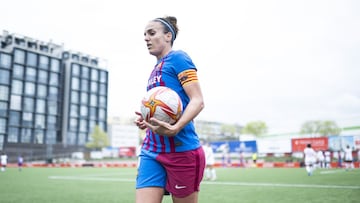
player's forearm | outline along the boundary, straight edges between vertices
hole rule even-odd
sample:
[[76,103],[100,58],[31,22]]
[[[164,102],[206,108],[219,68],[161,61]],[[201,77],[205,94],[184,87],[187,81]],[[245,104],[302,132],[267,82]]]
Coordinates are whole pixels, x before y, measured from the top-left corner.
[[204,102],[202,98],[196,99],[195,98],[191,100],[190,101],[183,113],[181,117],[175,125],[176,125],[177,129],[181,129],[185,127],[189,122],[196,118],[197,115],[201,112],[204,107]]

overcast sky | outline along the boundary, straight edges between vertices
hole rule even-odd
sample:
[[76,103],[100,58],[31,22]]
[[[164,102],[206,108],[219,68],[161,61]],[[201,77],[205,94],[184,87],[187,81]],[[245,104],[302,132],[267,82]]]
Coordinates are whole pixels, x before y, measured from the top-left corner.
[[169,15],[177,17],[180,30],[173,48],[183,50],[191,56],[197,68],[205,100],[205,108],[198,119],[244,125],[249,122],[260,120],[266,122],[269,128],[269,133],[297,132],[305,121],[314,120],[333,120],[342,127],[360,125],[360,0],[307,0],[301,1],[281,0],[217,1],[209,0],[205,1],[183,0],[179,1],[165,0],[133,0],[129,1],[109,0],[9,0],[0,0],[0,29],[26,36],[46,42],[51,40],[56,44],[64,44],[65,49],[78,51],[107,60],[107,68],[109,72],[109,116],[132,117],[139,108],[141,99],[145,92],[148,77],[155,63],[155,58],[148,53],[143,35],[144,29],[148,21],[154,18]]

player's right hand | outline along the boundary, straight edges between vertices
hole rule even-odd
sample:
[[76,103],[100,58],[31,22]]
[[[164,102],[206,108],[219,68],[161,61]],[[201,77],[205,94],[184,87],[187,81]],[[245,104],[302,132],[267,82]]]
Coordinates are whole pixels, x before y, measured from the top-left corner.
[[138,117],[134,122],[138,127],[139,129],[143,130],[147,128],[146,123],[145,123],[141,113],[139,112],[135,112],[136,115],[138,115]]

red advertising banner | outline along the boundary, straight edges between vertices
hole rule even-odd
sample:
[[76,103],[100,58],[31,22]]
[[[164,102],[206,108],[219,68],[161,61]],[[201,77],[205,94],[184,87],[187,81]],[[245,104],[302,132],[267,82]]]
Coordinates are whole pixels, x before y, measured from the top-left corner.
[[306,148],[307,144],[311,144],[312,148],[316,151],[320,150],[325,151],[323,150],[328,150],[328,137],[318,137],[316,138],[300,138],[292,139],[291,142],[292,148],[292,152],[301,152]]

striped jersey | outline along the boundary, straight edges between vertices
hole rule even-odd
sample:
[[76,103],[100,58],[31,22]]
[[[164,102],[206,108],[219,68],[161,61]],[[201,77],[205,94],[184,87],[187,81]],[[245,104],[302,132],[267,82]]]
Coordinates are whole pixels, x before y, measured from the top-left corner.
[[[165,86],[170,88],[177,92],[182,101],[184,110],[190,101],[183,88],[185,85],[193,82],[197,82],[196,68],[190,57],[185,52],[178,50],[180,51],[172,51],[157,62],[148,80],[147,91],[158,86]],[[160,153],[181,152],[195,149],[201,146],[197,134],[196,134],[193,121],[191,121],[175,136],[171,137],[163,136],[154,133],[151,130],[147,129],[142,148],[149,151]]]

